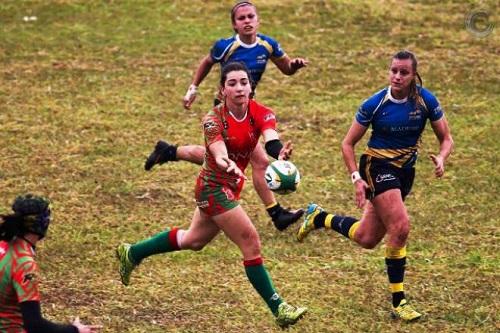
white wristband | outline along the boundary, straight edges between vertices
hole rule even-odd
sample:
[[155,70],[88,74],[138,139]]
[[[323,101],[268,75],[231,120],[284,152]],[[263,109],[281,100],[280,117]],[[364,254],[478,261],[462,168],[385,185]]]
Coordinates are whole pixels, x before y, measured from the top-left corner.
[[359,172],[358,171],[354,171],[351,175],[351,180],[354,185],[357,181],[362,179]]
[[184,98],[187,101],[192,99],[197,93],[197,86],[193,84],[191,84],[188,89]]

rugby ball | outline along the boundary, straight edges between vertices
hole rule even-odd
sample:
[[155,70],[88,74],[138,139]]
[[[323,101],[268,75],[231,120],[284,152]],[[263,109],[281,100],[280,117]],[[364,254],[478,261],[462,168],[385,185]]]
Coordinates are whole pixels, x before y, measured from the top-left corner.
[[265,174],[265,178],[268,188],[274,192],[281,194],[288,194],[294,192],[297,188],[300,182],[300,174],[296,166],[292,162],[288,161],[280,160],[276,160],[269,165],[266,170]]

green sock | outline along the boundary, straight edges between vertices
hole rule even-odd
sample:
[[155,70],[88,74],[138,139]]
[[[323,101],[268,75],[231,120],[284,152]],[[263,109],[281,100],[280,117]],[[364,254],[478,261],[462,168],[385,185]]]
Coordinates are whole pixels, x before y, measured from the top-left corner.
[[279,306],[283,301],[276,291],[271,279],[267,271],[263,265],[263,261],[262,258],[256,258],[258,259],[244,261],[245,271],[249,280],[255,289],[264,300],[267,304],[273,314],[276,314]]
[[152,255],[162,253],[170,252],[174,251],[179,250],[176,238],[178,229],[174,227],[174,229],[161,232],[148,239],[138,242],[132,245],[129,252],[129,259],[138,264],[144,259]]

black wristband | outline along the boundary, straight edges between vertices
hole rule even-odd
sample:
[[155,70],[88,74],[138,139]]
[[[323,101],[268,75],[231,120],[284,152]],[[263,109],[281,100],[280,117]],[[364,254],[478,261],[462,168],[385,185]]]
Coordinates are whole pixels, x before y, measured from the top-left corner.
[[278,139],[273,139],[275,140],[271,140],[265,143],[265,149],[268,155],[276,159],[278,159],[280,153],[283,147],[283,146],[280,140]]

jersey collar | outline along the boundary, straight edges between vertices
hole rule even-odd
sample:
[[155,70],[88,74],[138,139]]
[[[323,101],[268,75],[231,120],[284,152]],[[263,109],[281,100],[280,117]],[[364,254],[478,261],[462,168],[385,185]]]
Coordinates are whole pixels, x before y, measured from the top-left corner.
[[392,102],[396,104],[402,104],[408,101],[408,97],[403,98],[405,99],[396,99],[392,96],[391,91],[391,86],[389,86],[387,92],[386,98],[388,99]]
[[246,44],[240,40],[239,36],[240,35],[236,34],[236,40],[239,44],[241,46],[244,48],[251,48],[255,47],[258,43],[259,38],[257,35],[256,40],[253,44]]
[[237,122],[244,122],[248,115],[249,105],[248,105],[244,115],[241,119],[239,119],[227,108],[229,115]]

